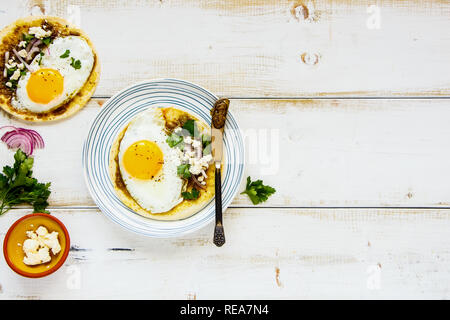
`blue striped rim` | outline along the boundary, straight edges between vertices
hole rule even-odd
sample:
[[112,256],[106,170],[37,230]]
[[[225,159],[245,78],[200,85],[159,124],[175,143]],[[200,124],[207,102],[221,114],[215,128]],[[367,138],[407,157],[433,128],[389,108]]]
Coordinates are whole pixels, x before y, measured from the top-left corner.
[[[184,110],[193,114],[210,124],[210,117],[209,112],[218,98],[205,89],[186,81],[174,79],[164,79],[143,82],[127,88],[118,93],[106,102],[92,123],[83,147],[82,160],[86,182],[91,195],[98,206],[109,218],[123,227],[136,233],[158,238],[173,237],[183,235],[199,229],[213,220],[214,216],[214,205],[213,200],[196,214],[186,219],[175,221],[161,221],[142,217],[123,204],[115,193],[108,171],[111,145],[119,133],[130,120],[140,112],[152,107],[166,107],[171,106]],[[225,161],[222,188],[223,204],[224,210],[228,207],[237,192],[243,176],[245,154],[242,134],[234,116],[230,111],[226,124],[224,137]]]

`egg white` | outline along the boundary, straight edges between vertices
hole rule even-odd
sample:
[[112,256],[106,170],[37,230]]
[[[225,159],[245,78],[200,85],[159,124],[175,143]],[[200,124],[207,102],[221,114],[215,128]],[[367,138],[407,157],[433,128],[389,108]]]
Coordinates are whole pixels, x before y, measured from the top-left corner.
[[[15,96],[12,100],[12,105],[17,109],[26,109],[34,113],[41,113],[50,111],[62,105],[76,95],[81,89],[91,73],[94,63],[94,55],[92,50],[84,38],[77,36],[63,37],[55,38],[51,44],[43,50],[44,55],[39,66],[40,54],[37,55],[30,64],[30,68],[34,71],[44,68],[49,68],[58,70],[64,79],[64,88],[62,94],[47,104],[41,104],[34,102],[29,98],[26,87],[31,74],[28,70],[27,74],[21,77],[18,83]],[[81,62],[81,69],[75,69],[71,64],[72,60],[71,57]],[[67,50],[71,50],[68,58],[60,58]]]
[[[119,168],[124,182],[129,193],[140,206],[152,213],[161,213],[169,211],[183,200],[181,193],[184,187],[184,180],[177,175],[177,168],[181,163],[181,156],[178,148],[172,148],[166,143],[167,135],[164,131],[165,122],[161,110],[156,108],[152,108],[140,114],[132,120],[127,129],[120,144],[119,151]],[[147,140],[157,143],[163,154],[164,163],[159,174],[152,179],[146,180],[137,179],[131,176],[125,169],[123,165],[123,156],[128,147],[141,140]]]

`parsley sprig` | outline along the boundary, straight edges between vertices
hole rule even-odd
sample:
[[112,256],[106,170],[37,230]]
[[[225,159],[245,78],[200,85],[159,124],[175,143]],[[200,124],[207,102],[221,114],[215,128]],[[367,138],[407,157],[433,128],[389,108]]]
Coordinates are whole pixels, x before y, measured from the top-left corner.
[[28,156],[19,149],[18,149],[14,156],[15,162],[13,167],[7,166],[3,166],[3,174],[0,172],[0,216],[16,205],[24,203],[32,204],[35,212],[42,212],[49,213],[45,210],[48,205],[47,201],[50,194],[50,183],[39,183],[36,179],[32,177],[32,170],[34,159]]
[[177,167],[177,174],[181,177],[185,179],[189,179],[191,176],[191,174],[189,170],[190,168],[190,164],[186,163],[187,164],[182,164]]
[[70,50],[68,49],[59,57],[61,58],[65,58],[69,57],[70,53]]
[[258,204],[262,202],[265,202],[268,198],[270,196],[276,192],[276,190],[270,186],[264,185],[262,180],[257,180],[252,182],[250,176],[247,179],[246,189],[240,194],[247,194],[254,205]]
[[179,146],[183,145],[180,143],[183,141],[183,137],[179,135],[175,134],[177,133],[172,133],[166,140],[166,141],[171,148],[176,147],[174,146]]
[[181,194],[185,200],[194,200],[198,198],[200,193],[199,192],[196,188],[192,188],[191,192],[185,191],[187,192],[182,192]]
[[80,60],[76,60],[72,57],[71,56],[71,61],[70,65],[75,69],[80,69],[81,67],[81,62]]

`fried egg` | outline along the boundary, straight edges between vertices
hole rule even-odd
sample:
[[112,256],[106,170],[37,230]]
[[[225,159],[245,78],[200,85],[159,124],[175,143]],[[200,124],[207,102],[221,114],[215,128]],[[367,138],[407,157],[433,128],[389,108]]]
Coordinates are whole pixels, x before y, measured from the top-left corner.
[[152,108],[140,114],[130,122],[120,143],[118,158],[120,171],[127,190],[133,199],[143,208],[152,213],[160,213],[167,212],[178,204],[183,201],[181,194],[184,187],[185,183],[177,174],[177,168],[181,163],[181,158],[180,151],[176,148],[172,148],[167,144],[166,140],[168,136],[165,132],[165,121],[161,110],[157,108]]
[[[49,46],[42,51],[43,55],[39,54],[34,58],[30,65],[31,72],[27,70],[27,74],[21,77],[17,85],[16,94],[12,101],[12,105],[18,109],[26,109],[34,113],[41,113],[50,111],[64,104],[75,96],[83,86],[90,75],[94,64],[94,53],[84,38],[77,36],[57,37]],[[73,63],[79,61],[79,63]]]

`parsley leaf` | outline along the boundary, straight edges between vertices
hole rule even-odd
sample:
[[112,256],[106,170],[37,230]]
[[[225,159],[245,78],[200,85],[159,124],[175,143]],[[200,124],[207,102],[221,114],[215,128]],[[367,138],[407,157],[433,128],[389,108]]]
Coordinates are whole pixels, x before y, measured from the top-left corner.
[[189,172],[190,165],[188,164],[182,164],[177,167],[177,174],[181,177],[185,179],[189,179],[191,175],[190,170]]
[[65,58],[69,57],[70,53],[70,50],[68,49],[59,57],[61,58]]
[[211,136],[207,134],[203,134],[202,137],[202,144],[203,148],[206,148],[211,142]]
[[174,133],[172,133],[166,140],[166,141],[171,148],[172,146],[172,148],[178,145],[183,141],[183,137],[178,135]]
[[79,60],[75,60],[72,56],[71,58],[71,63],[70,65],[75,69],[80,69],[81,67],[81,61]]
[[44,55],[44,53],[42,52],[40,52],[40,56],[38,60],[38,65],[40,66],[42,62],[42,58]]
[[13,167],[7,166],[3,166],[3,174],[0,172],[0,216],[16,205],[24,203],[32,204],[35,212],[43,212],[48,213],[45,209],[47,208],[48,204],[47,200],[50,194],[50,183],[39,183],[36,179],[32,177],[32,170],[34,159],[27,156],[25,153],[18,149],[14,156],[15,162]]
[[50,37],[45,37],[47,38],[43,38],[42,41],[47,47],[49,44],[53,42],[53,39]]
[[[17,88],[18,80],[8,80],[10,81],[6,81],[11,83],[11,87],[9,87],[7,86],[8,89],[13,90]],[[6,83],[5,84],[6,86]]]
[[28,34],[23,33],[22,36],[22,38],[26,43],[27,46],[29,42],[33,39],[34,39],[34,35]]
[[7,69],[7,77],[8,77],[12,76],[16,69],[15,67],[13,68]]
[[195,121],[191,119],[189,120],[188,120],[184,123],[182,128],[188,131],[191,136],[194,137],[198,137],[199,135],[198,129]]
[[269,186],[263,185],[263,181],[259,180],[252,182],[250,176],[247,178],[247,182],[245,191],[240,194],[247,194],[254,205],[264,202],[268,199],[268,197],[275,193],[276,191],[275,189]]
[[185,200],[194,200],[198,198],[200,193],[199,192],[196,188],[192,188],[191,192],[182,192],[181,194]]
[[203,134],[202,137],[202,143],[203,151],[203,155],[206,155],[211,154],[211,147],[212,149],[211,140],[211,136],[206,134]]

